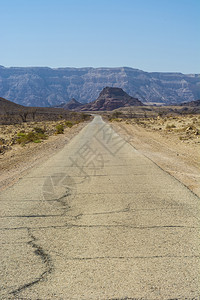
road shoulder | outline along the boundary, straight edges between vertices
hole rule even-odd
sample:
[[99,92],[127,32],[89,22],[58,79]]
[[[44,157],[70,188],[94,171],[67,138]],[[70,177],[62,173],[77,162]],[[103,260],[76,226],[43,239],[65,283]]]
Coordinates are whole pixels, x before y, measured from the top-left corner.
[[137,125],[130,124],[126,124],[126,122],[112,122],[111,125],[114,130],[123,137],[136,149],[155,163],[165,171],[170,174],[182,183],[198,196],[200,197],[200,149],[199,145],[194,146],[194,145],[182,143],[174,136],[169,136],[156,132],[148,130]]
[[5,189],[19,180],[18,179],[25,175],[32,167],[40,165],[44,161],[50,158],[54,154],[60,150],[76,135],[89,123],[85,122],[73,126],[72,128],[66,128],[64,134],[55,135],[49,136],[49,138],[41,143],[40,144],[30,143],[23,147],[20,145],[15,145],[11,150],[6,152],[2,155],[0,155],[0,191]]

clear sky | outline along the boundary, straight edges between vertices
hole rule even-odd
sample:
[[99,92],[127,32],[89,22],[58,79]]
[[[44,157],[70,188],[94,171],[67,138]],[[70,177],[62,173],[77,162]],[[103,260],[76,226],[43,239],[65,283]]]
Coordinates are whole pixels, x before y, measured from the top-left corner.
[[60,67],[119,67],[126,66],[148,71],[195,73],[200,73],[200,0],[0,0],[0,65],[7,66],[37,66]]

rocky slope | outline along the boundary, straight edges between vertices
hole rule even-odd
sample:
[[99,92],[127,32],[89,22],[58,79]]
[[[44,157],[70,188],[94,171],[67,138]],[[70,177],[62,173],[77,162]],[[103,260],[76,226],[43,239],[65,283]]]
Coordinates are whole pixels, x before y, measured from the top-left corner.
[[195,100],[197,101],[186,102],[182,103],[181,106],[185,106],[196,107],[200,107],[200,100]]
[[131,68],[64,68],[54,69],[41,67],[15,68],[7,68],[0,66],[0,96],[20,104],[31,106],[51,106],[70,101],[72,97],[83,103],[87,103],[96,99],[99,93],[105,86],[118,87],[123,88],[123,90],[133,97],[137,98],[144,103],[152,103],[175,104],[196,100],[200,98],[200,74],[185,75],[180,73],[150,73]]
[[77,110],[88,111],[110,111],[121,107],[132,106],[143,106],[143,103],[136,98],[134,98],[130,96],[120,88],[106,87],[105,87],[99,95],[99,97],[94,101],[88,104],[86,104],[82,106],[77,107]]
[[82,106],[82,103],[78,102],[76,99],[72,98],[70,101],[62,105],[62,108],[69,110],[75,110]]
[[11,101],[5,99],[1,97],[0,98],[0,114],[3,114],[11,111],[14,112],[12,111],[17,111],[24,108],[24,106],[22,106]]

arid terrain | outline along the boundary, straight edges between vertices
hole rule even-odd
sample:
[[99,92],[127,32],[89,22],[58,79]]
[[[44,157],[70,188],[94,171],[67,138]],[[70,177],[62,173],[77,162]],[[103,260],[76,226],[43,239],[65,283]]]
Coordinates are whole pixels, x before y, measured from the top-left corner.
[[110,120],[113,128],[120,134],[128,139],[133,146],[163,169],[172,175],[185,185],[191,190],[199,196],[200,196],[200,114],[194,115],[184,115],[156,117],[136,118],[129,118],[125,119],[119,118],[111,118]]
[[48,158],[60,149],[87,124],[87,121],[82,120],[82,122],[78,121],[71,121],[62,120],[58,121],[30,122],[12,125],[0,125],[0,190],[4,189],[10,184],[16,182],[23,173],[35,165]]

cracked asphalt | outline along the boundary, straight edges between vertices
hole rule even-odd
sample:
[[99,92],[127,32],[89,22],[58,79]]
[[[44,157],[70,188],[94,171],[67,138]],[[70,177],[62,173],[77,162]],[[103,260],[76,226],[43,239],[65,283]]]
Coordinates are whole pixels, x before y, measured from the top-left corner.
[[200,199],[183,185],[133,148],[130,144],[114,132],[109,125],[103,122],[99,115],[91,122],[60,151],[42,164],[34,168],[14,185],[0,194],[0,235],[1,241],[0,256],[1,260],[0,271],[1,290],[0,299],[140,299],[200,299],[199,229],[200,207]]

